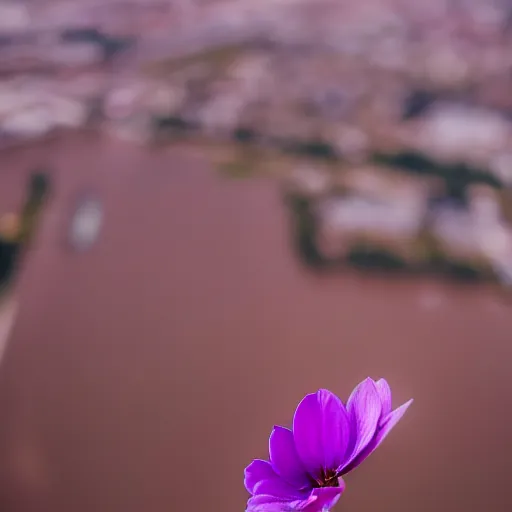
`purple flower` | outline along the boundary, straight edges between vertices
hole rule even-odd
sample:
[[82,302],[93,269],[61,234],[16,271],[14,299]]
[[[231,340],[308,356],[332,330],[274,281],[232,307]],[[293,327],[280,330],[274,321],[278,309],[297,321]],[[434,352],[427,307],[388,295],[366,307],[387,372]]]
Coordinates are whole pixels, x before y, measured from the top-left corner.
[[317,512],[329,510],[335,505],[345,488],[342,476],[355,468],[374,451],[400,419],[412,402],[411,400],[393,411],[391,407],[391,390],[384,378],[377,381],[367,378],[354,389],[346,405],[334,394],[324,389],[306,396],[297,407],[293,421],[293,430],[278,426],[274,427],[269,440],[270,461],[254,460],[245,470],[245,487],[251,495],[247,507],[247,512],[281,512],[294,511]]

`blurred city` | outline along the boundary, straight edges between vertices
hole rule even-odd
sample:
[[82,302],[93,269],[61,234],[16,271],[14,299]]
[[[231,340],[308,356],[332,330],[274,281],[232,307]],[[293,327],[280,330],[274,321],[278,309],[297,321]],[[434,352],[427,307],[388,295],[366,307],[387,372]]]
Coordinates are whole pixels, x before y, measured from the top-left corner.
[[508,491],[512,394],[509,381],[512,337],[512,0],[360,0],[0,0],[0,509],[5,512],[157,512],[190,508],[231,512],[245,510],[243,468],[255,457],[266,458],[265,437],[275,423],[284,423],[302,395],[326,387],[343,396],[366,375],[388,379],[399,403],[414,396],[412,409],[378,454],[347,478],[347,491],[335,510],[510,512],[512,499]]

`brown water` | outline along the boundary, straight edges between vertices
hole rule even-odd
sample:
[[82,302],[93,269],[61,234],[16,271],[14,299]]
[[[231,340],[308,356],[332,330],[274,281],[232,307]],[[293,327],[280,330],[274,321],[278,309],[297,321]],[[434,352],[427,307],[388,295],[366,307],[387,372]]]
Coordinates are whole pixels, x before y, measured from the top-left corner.
[[[267,438],[273,424],[290,422],[296,403],[307,393],[325,386],[345,397],[364,376],[385,376],[392,386],[397,404],[413,396],[415,404],[379,450],[347,480],[347,490],[336,510],[364,512],[510,511],[512,506],[508,466],[512,456],[512,328],[512,314],[492,289],[414,280],[355,275],[319,276],[306,272],[295,259],[289,242],[288,221],[277,187],[270,180],[229,181],[212,172],[199,151],[168,149],[151,152],[121,143],[72,137],[3,155],[0,176],[0,197],[18,194],[28,165],[47,162],[55,167],[56,189],[19,281],[20,312],[0,373],[0,509],[4,512],[98,512],[239,511],[244,509],[243,467],[254,457],[266,456]],[[65,244],[65,230],[76,196],[84,189],[96,191],[105,203],[105,226],[98,243],[89,253],[73,254]]]

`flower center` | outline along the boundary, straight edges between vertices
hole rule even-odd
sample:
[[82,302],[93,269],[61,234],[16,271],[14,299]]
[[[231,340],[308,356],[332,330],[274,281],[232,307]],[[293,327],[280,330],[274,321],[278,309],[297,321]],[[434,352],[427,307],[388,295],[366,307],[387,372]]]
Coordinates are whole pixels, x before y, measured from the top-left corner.
[[322,469],[321,474],[321,481],[318,481],[317,484],[318,487],[340,487],[338,476],[334,470],[326,469],[328,470]]

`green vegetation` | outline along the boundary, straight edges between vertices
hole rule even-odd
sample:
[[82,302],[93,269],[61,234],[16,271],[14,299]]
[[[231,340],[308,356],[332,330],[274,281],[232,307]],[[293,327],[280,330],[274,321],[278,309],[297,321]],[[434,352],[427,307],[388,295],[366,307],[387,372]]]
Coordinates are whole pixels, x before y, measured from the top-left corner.
[[19,251],[19,243],[5,240],[0,237],[0,294],[2,294],[7,288],[14,274],[15,266]]
[[497,188],[502,188],[502,183],[494,176],[488,172],[482,169],[472,167],[462,162],[450,165],[437,162],[420,153],[409,151],[404,151],[399,153],[393,154],[374,153],[372,159],[374,163],[382,165],[392,166],[405,171],[417,174],[428,174],[438,176],[444,178],[451,184],[464,187],[471,184],[482,183]]
[[[7,233],[0,233],[0,292],[6,289],[14,276],[21,251],[31,240],[39,218],[43,206],[49,191],[49,179],[44,171],[39,170],[32,175],[29,183],[27,197],[19,219],[19,225],[12,228],[15,232]],[[14,220],[18,220],[18,216],[14,216]]]
[[340,159],[338,154],[332,145],[327,142],[320,140],[299,141],[293,140],[287,140],[282,145],[282,149],[286,152],[301,156],[330,161],[335,161]]
[[193,65],[204,63],[211,66],[212,70],[222,71],[238,56],[246,49],[246,45],[240,44],[229,44],[225,45],[201,50],[176,57],[168,57],[150,62],[143,65],[143,71],[150,75],[155,75],[159,76],[166,75],[179,71]]
[[258,137],[258,133],[254,130],[249,128],[240,127],[235,129],[233,133],[233,137],[234,141],[243,144],[251,143],[255,143]]
[[390,271],[403,270],[408,267],[407,263],[397,255],[389,251],[368,246],[369,245],[359,245],[352,248],[349,252],[347,260],[353,266],[366,269],[376,269]]
[[191,123],[187,122],[186,120],[181,117],[177,116],[156,116],[152,118],[152,128],[154,133],[158,134],[162,132],[169,132],[173,133],[182,132],[189,132],[195,130],[197,127]]
[[27,198],[21,214],[21,220],[19,240],[21,244],[26,244],[31,240],[39,218],[43,206],[49,192],[50,185],[48,176],[44,170],[38,170],[32,174],[29,184]]
[[316,222],[311,210],[310,202],[306,199],[295,196],[288,196],[286,200],[293,214],[293,240],[294,246],[302,262],[311,267],[319,269],[325,267],[326,262],[319,253],[315,245]]
[[247,178],[253,176],[255,173],[256,167],[255,163],[244,160],[237,160],[229,162],[220,164],[219,163],[218,168],[221,172],[223,174],[231,178]]

